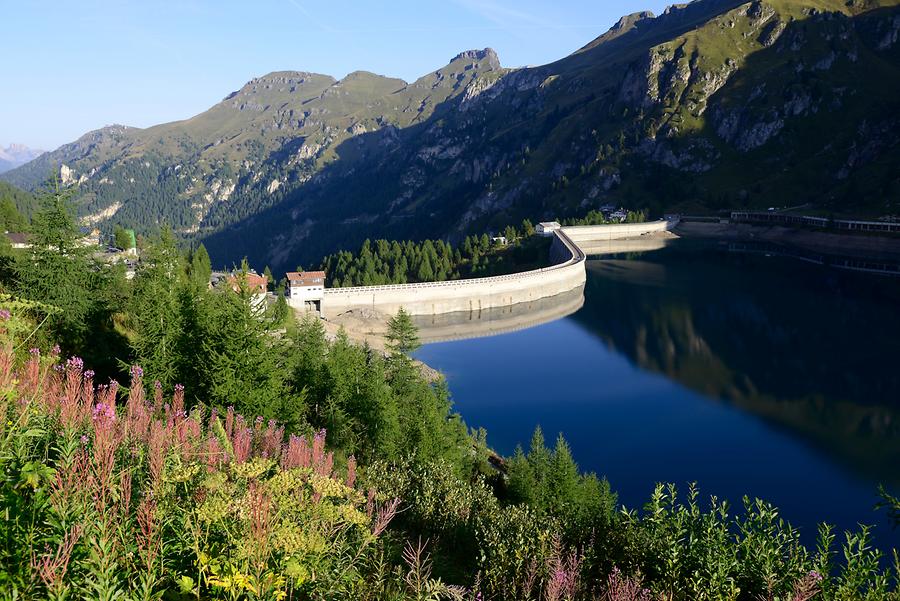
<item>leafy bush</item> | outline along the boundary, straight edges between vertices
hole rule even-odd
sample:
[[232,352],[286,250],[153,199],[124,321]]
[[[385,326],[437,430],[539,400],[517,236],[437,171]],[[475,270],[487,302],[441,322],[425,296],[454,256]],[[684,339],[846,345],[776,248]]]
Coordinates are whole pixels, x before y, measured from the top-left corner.
[[[155,599],[169,593],[200,598],[283,598],[288,594],[311,599],[381,598],[368,577],[381,552],[380,539],[397,508],[397,501],[376,502],[374,490],[364,495],[356,486],[356,466],[352,458],[340,476],[335,470],[333,454],[325,450],[325,432],[285,438],[282,426],[259,419],[249,422],[231,410],[222,417],[199,406],[186,411],[181,386],[166,400],[158,386],[152,398],[145,398],[141,368],[134,368],[125,406],[118,407],[119,387],[115,382],[97,387],[80,360],[43,357],[35,348],[24,361],[17,361],[7,340],[0,350],[0,459],[3,520],[0,581],[3,598],[42,598]],[[389,569],[390,579],[377,585],[405,595],[406,581]],[[442,588],[427,576],[418,583],[454,596],[460,591]]]

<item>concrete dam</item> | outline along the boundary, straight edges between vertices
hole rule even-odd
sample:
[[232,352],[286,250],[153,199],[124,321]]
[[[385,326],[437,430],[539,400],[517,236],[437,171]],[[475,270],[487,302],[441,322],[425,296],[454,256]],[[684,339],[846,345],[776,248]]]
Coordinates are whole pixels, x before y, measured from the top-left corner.
[[324,289],[321,305],[322,317],[332,317],[354,309],[369,309],[385,314],[395,314],[401,307],[414,316],[432,316],[455,313],[477,313],[558,296],[583,288],[586,279],[585,262],[587,255],[614,252],[611,241],[621,241],[627,248],[653,247],[655,242],[648,236],[672,230],[678,221],[669,219],[645,223],[562,227],[551,232],[553,239],[550,252],[551,266],[507,275],[437,282]]

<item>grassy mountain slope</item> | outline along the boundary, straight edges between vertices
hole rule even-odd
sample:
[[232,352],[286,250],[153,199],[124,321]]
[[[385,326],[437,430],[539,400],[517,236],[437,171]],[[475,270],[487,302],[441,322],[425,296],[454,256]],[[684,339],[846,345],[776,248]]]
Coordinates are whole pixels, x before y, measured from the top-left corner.
[[700,0],[660,14],[635,13],[572,55],[543,67],[503,70],[492,50],[459,54],[449,65],[410,84],[360,71],[338,81],[324,75],[276,72],[252,81],[208,111],[189,120],[141,130],[117,127],[98,131],[4,176],[15,184],[32,188],[56,165],[70,181],[81,181],[81,210],[88,220],[110,226],[117,222],[149,228],[166,221],[185,234],[204,239],[216,261],[233,261],[244,255],[282,268],[313,260],[338,247],[355,246],[363,237],[451,237],[520,220],[574,214],[608,201],[651,210],[709,211],[727,207],[813,204],[826,211],[882,215],[900,212],[900,117],[900,0]]

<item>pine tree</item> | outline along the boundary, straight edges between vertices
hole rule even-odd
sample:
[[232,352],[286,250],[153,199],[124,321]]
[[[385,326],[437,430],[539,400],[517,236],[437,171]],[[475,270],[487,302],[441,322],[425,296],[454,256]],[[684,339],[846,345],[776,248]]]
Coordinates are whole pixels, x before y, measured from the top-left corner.
[[89,316],[100,308],[97,297],[93,294],[101,285],[100,271],[94,266],[86,248],[78,243],[79,232],[74,219],[71,204],[73,189],[61,187],[58,181],[53,181],[49,189],[41,196],[39,208],[33,218],[31,229],[31,250],[21,255],[15,266],[17,293],[23,297],[50,305],[58,310],[47,316],[48,325],[53,337],[70,350],[81,347],[89,328]]
[[550,463],[550,469],[547,483],[548,501],[548,509],[556,515],[561,515],[569,512],[571,507],[577,504],[579,499],[579,493],[580,475],[576,464],[571,454],[571,450],[561,433],[557,439]]
[[208,287],[212,272],[210,257],[204,245],[201,243],[193,253],[191,260],[191,279],[195,284],[204,288]]
[[182,319],[185,309],[192,310],[189,305],[195,300],[198,293],[190,294],[183,290],[186,280],[183,262],[171,231],[166,229],[145,251],[134,280],[134,294],[130,313],[132,317],[134,334],[131,344],[136,360],[147,373],[162,384],[167,391],[171,391],[175,384],[186,384],[182,377],[187,372],[182,363],[191,351],[180,348],[187,332],[190,336],[197,335]]
[[401,307],[395,316],[390,319],[388,325],[388,332],[385,337],[387,341],[387,347],[394,355],[399,354],[408,354],[418,349],[421,345],[418,335],[417,329],[410,315],[405,309]]

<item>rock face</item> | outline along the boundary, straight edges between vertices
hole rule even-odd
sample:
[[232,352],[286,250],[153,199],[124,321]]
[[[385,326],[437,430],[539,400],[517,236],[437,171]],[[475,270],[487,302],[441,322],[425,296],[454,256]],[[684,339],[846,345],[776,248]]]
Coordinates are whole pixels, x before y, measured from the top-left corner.
[[82,215],[102,216],[101,227],[120,223],[148,231],[165,221],[185,235],[204,240],[217,262],[234,262],[246,254],[253,262],[275,266],[314,262],[324,253],[359,243],[364,237],[457,237],[470,230],[497,229],[526,217],[533,220],[579,213],[606,202],[659,212],[702,206],[712,210],[733,206],[813,203],[829,209],[887,214],[900,212],[897,114],[900,107],[900,0],[701,0],[668,8],[664,14],[638,13],[624,17],[611,29],[568,57],[544,66],[505,70],[493,49],[463,51],[443,67],[410,83],[361,71],[341,79],[299,71],[273,73],[251,80],[211,109],[188,120],[141,130],[116,126],[98,130],[5,175],[14,184],[33,189],[56,167],[67,183],[79,182]]

